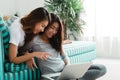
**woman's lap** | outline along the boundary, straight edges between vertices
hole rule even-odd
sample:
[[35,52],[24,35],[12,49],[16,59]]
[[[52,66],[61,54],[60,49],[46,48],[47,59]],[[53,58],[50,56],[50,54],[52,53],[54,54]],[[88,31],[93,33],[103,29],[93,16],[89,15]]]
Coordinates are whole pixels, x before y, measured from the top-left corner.
[[[106,72],[106,67],[104,65],[98,64],[94,64],[90,66],[90,67],[83,77],[77,80],[95,80],[100,77],[104,75]],[[42,80],[44,80],[43,78]],[[41,80],[41,79],[40,78],[40,80]]]
[[104,65],[98,64],[95,64],[91,65],[91,66],[82,78],[78,79],[81,80],[95,80],[100,77],[104,75],[106,72],[106,67]]

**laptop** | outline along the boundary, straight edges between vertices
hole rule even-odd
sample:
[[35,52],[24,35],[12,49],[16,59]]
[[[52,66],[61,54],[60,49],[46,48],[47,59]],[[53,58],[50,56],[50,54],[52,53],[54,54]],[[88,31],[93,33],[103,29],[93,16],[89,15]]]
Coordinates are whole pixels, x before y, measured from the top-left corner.
[[53,73],[42,75],[42,77],[47,79],[48,80],[62,80],[73,79],[77,79],[83,77],[83,76],[87,71],[90,66],[91,66],[92,62],[86,62],[86,63],[72,64],[70,64],[66,65],[62,72],[57,73]]

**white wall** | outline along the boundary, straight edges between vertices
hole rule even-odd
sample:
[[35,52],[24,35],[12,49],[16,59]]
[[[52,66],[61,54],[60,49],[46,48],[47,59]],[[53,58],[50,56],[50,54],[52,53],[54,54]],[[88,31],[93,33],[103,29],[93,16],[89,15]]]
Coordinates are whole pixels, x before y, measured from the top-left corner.
[[44,0],[18,0],[16,1],[17,5],[16,3],[17,8],[16,6],[18,14],[21,16],[23,16],[28,13],[32,10],[38,7],[43,7],[44,3]]
[[[86,23],[86,25],[85,25],[83,30],[85,38],[86,37],[90,36],[88,37],[93,36],[95,35],[95,20],[96,22],[95,18],[95,14],[96,16],[95,11],[96,7],[95,6],[95,0],[84,0],[83,6],[84,6],[85,13],[83,13],[83,19]],[[93,31],[94,31],[94,32],[93,33]]]
[[20,16],[23,16],[28,13],[32,10],[38,7],[43,7],[44,5],[44,0],[0,0],[0,14],[5,15],[13,15],[17,12]]
[[15,7],[14,3],[15,5],[15,0],[0,0],[0,14],[5,15],[13,15],[16,11]]

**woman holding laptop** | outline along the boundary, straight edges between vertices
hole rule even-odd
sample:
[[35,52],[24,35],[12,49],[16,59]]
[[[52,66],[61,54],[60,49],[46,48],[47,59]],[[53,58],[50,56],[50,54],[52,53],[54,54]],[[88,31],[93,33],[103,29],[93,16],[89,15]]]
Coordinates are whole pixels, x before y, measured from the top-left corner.
[[[47,58],[44,60],[43,60],[39,58],[37,58],[38,68],[39,66],[42,75],[49,74],[53,73],[62,72],[62,71],[67,64],[69,64],[69,59],[67,55],[63,52],[62,47],[62,24],[59,17],[56,15],[52,13],[50,14],[51,16],[51,23],[46,27],[44,32],[39,34],[39,35],[35,37],[31,43],[29,44],[27,49],[28,51],[32,49],[33,51],[48,52],[49,52],[50,55],[45,57]],[[98,78],[102,76],[106,73],[106,69],[105,66],[101,65],[92,65],[85,74],[82,78],[78,79],[79,80],[96,80]],[[42,80],[48,80],[43,78]],[[29,63],[28,66],[31,64],[33,63]]]

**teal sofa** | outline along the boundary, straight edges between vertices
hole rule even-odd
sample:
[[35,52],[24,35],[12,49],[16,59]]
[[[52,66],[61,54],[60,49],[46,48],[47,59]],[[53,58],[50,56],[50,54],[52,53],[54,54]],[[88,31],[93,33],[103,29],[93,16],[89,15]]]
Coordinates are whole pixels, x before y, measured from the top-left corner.
[[[5,53],[9,51],[5,51],[7,50],[3,48],[5,48],[5,41],[3,41],[3,35],[2,35],[4,31],[0,30],[0,80],[36,80],[40,79],[40,73],[39,69],[34,69],[34,71],[32,71],[26,67],[27,66],[23,63],[19,65],[13,64],[14,63],[10,63],[8,62],[10,61],[6,60],[5,55]],[[96,57],[96,44],[94,42],[84,41],[72,41],[72,43],[63,45],[63,49],[65,53],[67,53],[70,59],[70,63],[72,64],[86,62],[94,60]],[[2,28],[0,27],[0,29],[4,29]]]
[[88,62],[94,60],[96,57],[96,46],[95,42],[89,41],[72,41],[72,43],[64,45],[63,44],[63,49],[66,54],[67,52],[68,57],[69,55],[70,62],[71,64],[78,63]]

